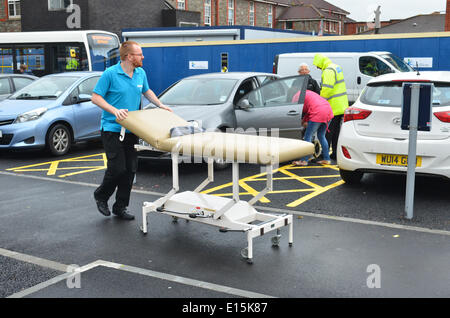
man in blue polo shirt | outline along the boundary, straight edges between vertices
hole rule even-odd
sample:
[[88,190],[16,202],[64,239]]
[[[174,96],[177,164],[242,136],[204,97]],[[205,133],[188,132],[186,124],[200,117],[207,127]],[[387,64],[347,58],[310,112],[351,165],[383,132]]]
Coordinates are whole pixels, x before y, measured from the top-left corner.
[[137,153],[134,147],[138,142],[138,137],[126,130],[125,139],[119,141],[121,126],[116,121],[125,119],[130,111],[139,110],[142,94],[156,106],[171,111],[171,109],[162,104],[148,85],[146,73],[142,68],[144,56],[138,42],[128,41],[121,44],[120,53],[121,62],[105,70],[98,82],[92,94],[92,102],[103,109],[101,122],[102,132],[102,140],[107,159],[107,167],[102,184],[94,191],[94,196],[99,212],[106,216],[111,214],[107,202],[117,188],[115,202],[112,208],[112,213],[124,220],[133,220],[134,216],[128,213],[127,208],[129,203],[132,185],[137,168]]

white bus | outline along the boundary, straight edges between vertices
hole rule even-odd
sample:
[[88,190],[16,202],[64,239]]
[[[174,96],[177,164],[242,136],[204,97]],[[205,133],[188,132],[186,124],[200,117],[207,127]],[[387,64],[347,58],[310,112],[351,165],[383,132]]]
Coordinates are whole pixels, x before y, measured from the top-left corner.
[[118,62],[120,58],[119,53],[119,48],[120,44],[118,36],[113,33],[102,31],[90,30],[88,31],[59,31],[37,32],[16,32],[0,33],[0,73],[18,73],[21,65],[26,65],[26,73],[41,76],[49,74],[71,71],[103,71],[108,67]]

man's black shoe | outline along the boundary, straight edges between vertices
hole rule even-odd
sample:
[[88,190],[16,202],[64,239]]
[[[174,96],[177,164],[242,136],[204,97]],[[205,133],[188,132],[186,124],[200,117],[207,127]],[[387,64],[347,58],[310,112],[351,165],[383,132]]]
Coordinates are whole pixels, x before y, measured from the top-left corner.
[[120,218],[124,220],[133,220],[135,219],[134,215],[129,214],[126,209],[121,209],[123,210],[117,211],[113,210],[113,214]]
[[95,198],[95,195],[94,197],[96,202],[98,210],[100,213],[106,216],[110,216],[111,213],[109,209],[108,205],[106,201],[99,200]]

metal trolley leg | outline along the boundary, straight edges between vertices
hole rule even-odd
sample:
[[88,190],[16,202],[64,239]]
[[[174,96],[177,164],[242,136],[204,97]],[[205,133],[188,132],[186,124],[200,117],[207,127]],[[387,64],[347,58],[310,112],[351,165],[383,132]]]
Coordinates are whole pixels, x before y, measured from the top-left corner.
[[247,263],[252,264],[253,262],[253,237],[251,231],[248,231],[247,234],[247,240],[248,246],[241,251],[241,255],[245,260],[246,258]]

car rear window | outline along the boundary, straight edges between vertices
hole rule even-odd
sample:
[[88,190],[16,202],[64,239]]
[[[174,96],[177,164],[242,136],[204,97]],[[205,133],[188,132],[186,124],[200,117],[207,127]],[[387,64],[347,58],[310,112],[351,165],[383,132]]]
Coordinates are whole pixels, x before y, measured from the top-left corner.
[[[380,106],[395,107],[401,107],[402,103],[402,82],[376,83],[368,85],[362,94],[361,100],[364,104]],[[432,102],[434,107],[443,106],[450,106],[450,83],[433,83],[434,85]]]

